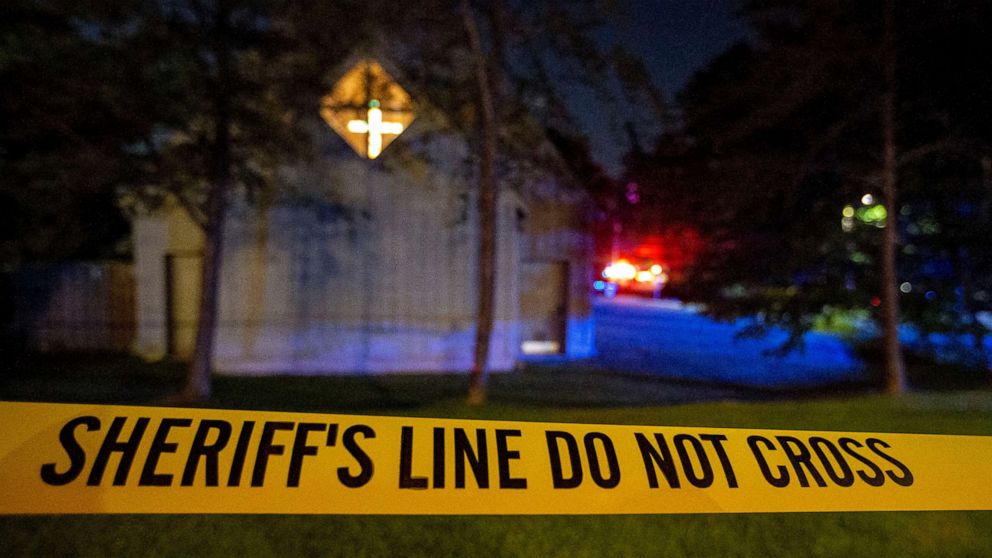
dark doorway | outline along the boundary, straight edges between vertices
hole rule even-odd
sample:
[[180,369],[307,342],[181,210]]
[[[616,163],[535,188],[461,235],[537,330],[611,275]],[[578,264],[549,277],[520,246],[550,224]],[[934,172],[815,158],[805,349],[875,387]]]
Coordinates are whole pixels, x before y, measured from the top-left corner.
[[566,351],[566,332],[568,309],[568,293],[569,263],[565,261],[554,261],[550,262],[527,262],[522,265],[521,282],[522,286],[520,299],[521,333],[521,351],[525,354],[560,354]]

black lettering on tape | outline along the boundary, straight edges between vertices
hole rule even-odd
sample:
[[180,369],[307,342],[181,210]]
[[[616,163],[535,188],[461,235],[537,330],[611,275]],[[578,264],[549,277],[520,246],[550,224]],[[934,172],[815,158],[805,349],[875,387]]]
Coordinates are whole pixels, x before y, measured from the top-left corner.
[[[692,485],[698,488],[707,488],[713,484],[715,477],[705,449],[700,441],[690,434],[678,434],[672,439],[681,461],[686,478]],[[692,447],[692,451],[699,462],[699,473],[695,469],[687,445]]]
[[519,451],[509,449],[508,444],[508,438],[521,437],[521,431],[514,429],[497,429],[495,432],[496,436],[497,454],[497,461],[500,484],[500,488],[511,489],[525,489],[527,486],[527,479],[512,476],[510,470],[510,462],[520,458]]
[[227,485],[230,487],[240,486],[241,478],[250,441],[253,432],[255,421],[244,421],[236,446],[228,479]]
[[[341,483],[348,488],[358,488],[368,483],[374,474],[374,465],[370,457],[358,444],[355,436],[360,434],[365,439],[375,439],[375,431],[368,425],[354,425],[344,430],[342,438],[343,445],[359,465],[359,470],[357,474],[351,474],[349,468],[341,466],[338,470],[338,476]],[[336,430],[337,425],[332,425]]]
[[782,466],[778,466],[778,475],[773,474],[765,457],[763,451],[757,446],[762,445],[768,450],[775,451],[776,449],[773,443],[768,439],[762,436],[756,435],[752,435],[747,438],[747,443],[755,458],[761,472],[766,481],[772,486],[780,488],[788,486],[790,482],[790,478],[787,467]]
[[275,433],[279,431],[286,431],[293,430],[294,426],[294,422],[278,421],[268,421],[264,423],[252,474],[251,487],[260,487],[264,486],[265,476],[269,457],[275,455],[283,455],[285,450],[284,445],[274,443]]
[[88,486],[99,486],[110,457],[114,453],[121,453],[120,458],[113,482],[114,486],[122,486],[126,484],[127,477],[137,452],[138,447],[149,422],[151,418],[145,417],[138,418],[129,438],[125,442],[119,439],[124,425],[127,421],[127,417],[115,417],[109,428],[99,451],[96,457],[87,482]]
[[444,488],[445,484],[445,438],[444,440],[445,428],[437,427],[433,429],[434,440],[433,453],[433,471],[432,488]]
[[[840,451],[833,443],[822,437],[814,436],[809,438],[809,444],[821,462],[827,475],[837,485],[843,487],[851,487],[854,483],[855,477],[853,472]],[[835,461],[840,470],[840,475],[834,465]],[[827,453],[830,453],[833,459],[828,458]]]
[[805,473],[804,468],[809,472],[818,486],[826,488],[827,484],[816,468],[812,461],[812,454],[802,441],[792,436],[776,436],[777,439],[790,462],[801,486],[806,487],[810,486]]
[[870,476],[860,469],[856,473],[865,483],[871,486],[876,487],[882,486],[885,482],[885,476],[882,470],[873,462],[860,454],[852,448],[852,446],[860,448],[865,446],[853,438],[845,437],[839,439],[838,442],[843,451],[860,462],[871,470],[874,474]]
[[[225,448],[231,437],[232,427],[228,421],[205,419],[199,422],[188,456],[181,481],[181,486],[192,486],[201,460],[205,460],[205,480],[206,486],[219,486],[219,470],[218,455]],[[211,430],[218,432],[216,438],[211,444],[206,443]]]
[[888,477],[901,486],[911,486],[914,481],[914,475],[907,466],[879,448],[891,448],[889,444],[880,439],[874,438],[870,438],[866,440],[867,446],[876,454],[896,467],[902,474],[896,475],[890,470],[886,471]]
[[455,487],[463,490],[466,485],[465,466],[467,462],[472,471],[477,484],[480,489],[489,489],[489,469],[487,443],[485,429],[480,428],[476,430],[476,450],[474,450],[464,430],[458,427],[454,431]]
[[323,423],[316,423],[302,422],[297,425],[296,432],[292,449],[287,479],[287,487],[299,487],[303,461],[306,456],[316,456],[319,447],[315,445],[309,445],[307,442],[308,435],[312,432],[322,432],[327,429],[327,425]]
[[635,433],[635,438],[638,444],[648,479],[648,483],[651,488],[659,488],[656,467],[663,473],[670,488],[680,488],[680,482],[672,454],[663,434],[658,433],[654,435],[658,448],[654,447],[648,439],[641,433]]
[[158,462],[163,453],[175,453],[178,447],[178,443],[168,442],[168,436],[171,428],[188,428],[192,423],[192,419],[178,418],[164,418],[160,423],[148,452],[142,472],[139,478],[139,486],[171,486],[173,479],[173,474],[156,473]]
[[100,420],[93,416],[81,416],[68,421],[61,429],[59,435],[59,441],[70,461],[69,466],[65,472],[58,473],[55,463],[47,463],[42,465],[40,472],[42,481],[53,486],[63,486],[75,480],[85,467],[86,459],[85,451],[76,440],[75,431],[80,426],[84,426],[87,431],[99,430],[101,426]]
[[738,488],[738,484],[733,467],[725,448],[723,444],[727,439],[726,435],[718,434],[700,434],[699,437],[701,440],[710,442],[713,446],[716,452],[722,468],[729,488]]
[[400,465],[399,489],[426,489],[428,485],[427,477],[412,477],[412,470],[413,440],[413,427],[409,426],[403,426],[401,430]]
[[[553,485],[554,489],[569,489],[578,487],[582,483],[583,473],[577,440],[570,433],[562,431],[547,431],[546,435]],[[570,476],[566,477],[563,470],[559,441],[563,441],[570,465]]]
[[[610,489],[616,487],[622,478],[613,442],[607,435],[599,432],[590,432],[584,436],[584,444],[589,464],[590,476],[599,487]],[[602,474],[599,457],[596,447],[596,440],[602,444],[609,473],[608,477]]]

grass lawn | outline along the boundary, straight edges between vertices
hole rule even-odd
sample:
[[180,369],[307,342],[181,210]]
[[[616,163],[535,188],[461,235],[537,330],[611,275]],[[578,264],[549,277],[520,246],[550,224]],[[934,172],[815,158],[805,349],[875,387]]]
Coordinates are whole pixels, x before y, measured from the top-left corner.
[[[908,512],[904,513],[826,513],[719,515],[461,517],[279,516],[71,516],[0,518],[0,555],[69,556],[143,555],[344,556],[839,556],[992,556],[992,512]],[[746,392],[726,386],[704,386],[573,369],[533,369],[492,378],[492,404],[478,410],[461,403],[466,380],[459,376],[402,375],[386,377],[312,378],[217,378],[214,404],[218,407],[516,420],[965,434],[992,435],[992,390],[913,393],[897,400],[862,392],[789,401],[773,394]],[[8,362],[0,377],[0,398],[7,400],[68,401],[139,404],[156,403],[178,386],[182,371],[178,364],[143,365],[127,358],[30,359]]]

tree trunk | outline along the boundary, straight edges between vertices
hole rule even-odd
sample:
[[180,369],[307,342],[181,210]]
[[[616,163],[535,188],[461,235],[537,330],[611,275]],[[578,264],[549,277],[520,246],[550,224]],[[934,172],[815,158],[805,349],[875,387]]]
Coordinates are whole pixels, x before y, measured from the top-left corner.
[[884,92],[882,98],[882,120],[883,164],[882,168],[883,198],[888,214],[882,236],[882,252],[881,273],[884,344],[885,392],[893,395],[902,393],[906,390],[905,368],[898,334],[899,320],[899,291],[897,285],[898,214],[896,149],[895,142],[895,106],[896,80],[894,0],[885,0],[884,11],[883,65]]
[[487,394],[487,365],[494,315],[496,252],[496,229],[497,187],[495,173],[495,163],[497,156],[497,125],[492,91],[487,70],[487,64],[473,10],[468,0],[461,0],[461,9],[463,21],[473,58],[482,114],[483,151],[480,163],[480,177],[478,203],[479,220],[478,301],[475,346],[469,384],[468,403],[472,405],[484,404]]
[[205,401],[211,397],[212,358],[216,325],[219,289],[219,280],[223,241],[222,234],[225,206],[226,183],[218,181],[211,185],[208,204],[208,220],[205,233],[201,277],[201,290],[198,326],[193,356],[190,362],[182,394],[184,399],[190,401]]
[[230,72],[229,54],[223,42],[227,29],[227,14],[223,11],[217,15],[216,26],[218,45],[215,49],[217,64],[217,80],[214,93],[214,137],[211,156],[211,181],[208,194],[201,276],[201,289],[198,325],[193,356],[190,362],[184,387],[181,395],[185,401],[206,401],[212,396],[212,361],[218,310],[220,268],[222,260],[223,232],[226,209],[226,199],[231,177],[231,154],[230,145],[231,115],[230,98],[227,88]]

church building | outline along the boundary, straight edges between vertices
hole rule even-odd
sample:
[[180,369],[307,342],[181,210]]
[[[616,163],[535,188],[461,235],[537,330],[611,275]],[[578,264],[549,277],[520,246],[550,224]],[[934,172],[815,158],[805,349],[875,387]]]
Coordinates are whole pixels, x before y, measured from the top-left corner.
[[[426,100],[411,94],[379,60],[355,59],[315,110],[314,131],[320,156],[309,164],[283,169],[278,190],[266,203],[233,199],[225,221],[214,364],[217,372],[232,374],[308,374],[461,371],[471,368],[476,315],[478,243],[477,182],[467,140],[446,125],[443,115]],[[559,174],[547,172],[519,188],[501,187],[497,220],[496,311],[488,366],[492,371],[509,370],[529,355],[546,353],[582,358],[593,354],[593,326],[588,290],[592,276],[591,239],[583,225],[587,197]],[[135,352],[148,358],[191,356],[198,313],[203,232],[181,205],[173,201],[136,217],[133,222],[136,324]],[[429,157],[406,157],[412,149]]]

